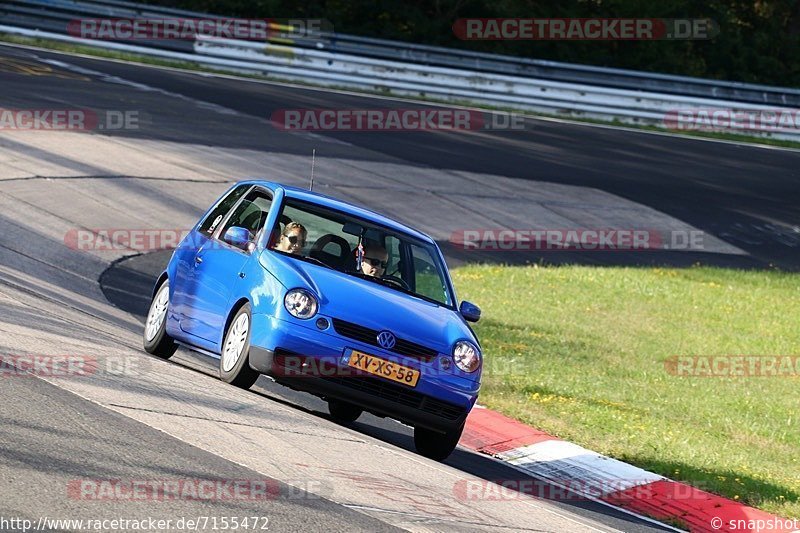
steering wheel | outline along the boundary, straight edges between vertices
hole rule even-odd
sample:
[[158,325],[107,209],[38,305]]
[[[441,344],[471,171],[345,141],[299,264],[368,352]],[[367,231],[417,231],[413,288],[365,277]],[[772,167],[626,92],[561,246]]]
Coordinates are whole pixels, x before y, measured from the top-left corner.
[[381,279],[389,281],[396,284],[400,286],[406,290],[410,291],[411,289],[407,282],[405,282],[402,278],[392,275],[382,275]]
[[[309,256],[321,260],[329,266],[339,269],[343,269],[349,257],[351,252],[348,242],[343,238],[334,234],[326,234],[318,238],[312,246],[309,252]],[[324,251],[325,247],[331,243],[337,245],[339,249],[339,255]]]

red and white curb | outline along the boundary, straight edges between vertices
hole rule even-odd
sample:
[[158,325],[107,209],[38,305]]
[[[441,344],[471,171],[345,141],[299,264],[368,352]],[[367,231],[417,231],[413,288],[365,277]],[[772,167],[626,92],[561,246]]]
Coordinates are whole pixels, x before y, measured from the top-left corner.
[[732,500],[715,495],[675,481],[554,437],[488,409],[477,407],[469,415],[460,446],[490,455],[537,479],[589,500],[597,501],[639,516],[682,523],[693,532],[715,533],[721,531],[733,531],[755,533],[800,533],[800,520],[783,519]]

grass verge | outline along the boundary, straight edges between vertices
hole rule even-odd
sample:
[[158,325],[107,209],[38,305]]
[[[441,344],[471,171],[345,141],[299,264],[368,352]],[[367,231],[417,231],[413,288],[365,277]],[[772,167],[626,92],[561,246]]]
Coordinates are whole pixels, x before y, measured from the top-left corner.
[[[356,88],[333,86],[327,86],[333,89],[346,90],[351,92],[384,96],[391,96],[398,99],[444,104],[459,105],[467,107],[521,114],[528,116],[559,119],[592,124],[622,127],[637,130],[665,133],[672,133],[682,136],[731,141],[796,149],[800,149],[800,142],[790,141],[761,136],[754,136],[735,133],[708,131],[685,131],[673,132],[653,125],[629,124],[617,120],[607,121],[577,116],[569,116],[523,111],[518,109],[477,104],[466,100],[446,100],[428,97],[395,95],[385,90],[368,91]],[[138,54],[116,51],[40,38],[34,38],[0,33],[0,42],[38,47],[51,50],[126,61],[143,64],[167,67],[190,71],[194,71],[228,75],[251,79],[259,79],[276,82],[282,82],[311,87],[320,87],[320,85],[300,81],[207,67],[198,63],[164,59]]]
[[702,267],[683,269],[643,268],[465,266],[452,271],[460,297],[479,303],[485,317],[475,326],[487,357],[480,403],[557,436],[662,475],[785,517],[800,518],[800,367],[792,374],[757,377],[703,377],[678,375],[668,361],[672,356],[796,355],[800,352],[800,276],[773,271],[741,271]]

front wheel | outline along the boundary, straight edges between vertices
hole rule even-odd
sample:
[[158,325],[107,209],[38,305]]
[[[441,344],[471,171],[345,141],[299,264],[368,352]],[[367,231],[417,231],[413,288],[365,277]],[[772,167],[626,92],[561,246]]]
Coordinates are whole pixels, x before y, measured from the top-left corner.
[[251,329],[251,320],[250,305],[246,304],[239,308],[230,323],[223,340],[219,371],[220,379],[239,388],[248,389],[255,383],[260,374],[249,366],[249,356]]
[[168,359],[174,354],[177,349],[177,345],[174,341],[166,332],[166,321],[169,304],[169,281],[166,279],[158,289],[151,303],[148,313],[143,334],[143,348],[149,353],[164,359]]
[[417,452],[421,455],[439,461],[446,459],[455,449],[461,437],[464,427],[463,425],[455,430],[450,430],[444,434],[420,427],[414,428],[414,441]]
[[357,406],[349,403],[337,400],[328,400],[328,407],[331,418],[338,423],[347,424],[354,422],[360,417],[363,412],[363,410]]

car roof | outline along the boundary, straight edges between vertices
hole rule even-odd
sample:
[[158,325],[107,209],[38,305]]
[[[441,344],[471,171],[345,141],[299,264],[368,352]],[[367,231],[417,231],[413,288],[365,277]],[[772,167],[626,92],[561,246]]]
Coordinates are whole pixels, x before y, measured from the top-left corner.
[[240,182],[240,184],[249,183],[262,186],[274,190],[283,189],[287,197],[305,201],[347,213],[382,225],[399,232],[405,233],[422,240],[429,242],[434,242],[432,238],[424,233],[392,219],[371,210],[316,192],[280,183],[263,180],[254,179]]

